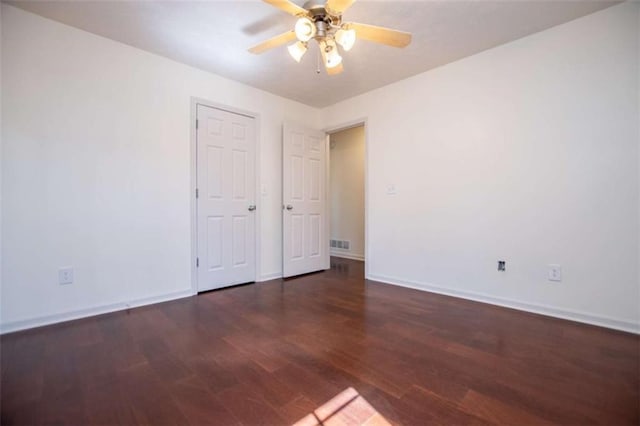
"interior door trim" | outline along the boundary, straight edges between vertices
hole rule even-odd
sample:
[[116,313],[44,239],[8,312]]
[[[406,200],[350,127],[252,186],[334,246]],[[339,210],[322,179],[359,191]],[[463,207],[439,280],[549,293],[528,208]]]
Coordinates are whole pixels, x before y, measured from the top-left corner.
[[260,186],[261,177],[260,162],[260,115],[257,113],[241,109],[196,97],[191,97],[190,118],[189,124],[190,130],[190,192],[189,196],[191,213],[190,217],[191,239],[191,251],[190,260],[191,266],[190,270],[191,274],[191,291],[194,296],[198,293],[197,270],[196,262],[197,256],[197,205],[195,196],[197,180],[197,133],[196,129],[197,109],[198,105],[204,106],[255,119],[255,204],[257,207],[255,214],[255,281],[258,282],[261,275],[261,255],[260,251],[261,243],[261,212],[262,208]]

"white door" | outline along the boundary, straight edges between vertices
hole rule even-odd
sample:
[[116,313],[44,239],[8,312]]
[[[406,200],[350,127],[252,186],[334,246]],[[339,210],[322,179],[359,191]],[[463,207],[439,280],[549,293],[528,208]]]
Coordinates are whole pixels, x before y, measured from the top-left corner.
[[326,141],[325,133],[285,122],[283,132],[283,276],[287,277],[327,269],[329,244],[326,229]]
[[256,272],[255,259],[256,236],[255,201],[255,122],[253,118],[198,104],[197,109],[197,265],[198,291],[204,291],[237,284],[255,281]]

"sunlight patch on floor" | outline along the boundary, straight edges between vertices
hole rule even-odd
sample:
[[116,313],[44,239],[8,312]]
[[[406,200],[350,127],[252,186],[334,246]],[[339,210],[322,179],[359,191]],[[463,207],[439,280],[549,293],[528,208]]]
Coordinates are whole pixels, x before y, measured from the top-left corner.
[[353,388],[348,388],[294,424],[293,426],[327,426],[350,425],[386,426],[391,424],[379,413]]

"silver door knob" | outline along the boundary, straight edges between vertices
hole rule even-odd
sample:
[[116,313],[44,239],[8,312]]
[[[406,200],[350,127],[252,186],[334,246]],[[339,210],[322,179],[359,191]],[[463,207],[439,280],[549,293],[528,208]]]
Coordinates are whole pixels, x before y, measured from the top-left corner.
[[256,206],[254,205],[250,205],[248,208],[249,211],[253,211],[256,210]]
[[290,211],[293,210],[293,206],[289,204],[289,205],[286,206],[286,209]]

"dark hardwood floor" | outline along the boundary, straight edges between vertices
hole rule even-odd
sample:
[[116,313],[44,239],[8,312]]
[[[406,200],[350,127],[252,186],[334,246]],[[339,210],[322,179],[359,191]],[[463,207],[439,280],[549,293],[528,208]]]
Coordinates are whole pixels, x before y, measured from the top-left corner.
[[284,425],[294,423],[350,387],[390,422],[409,425],[438,424],[603,424],[608,425],[639,424],[639,336],[363,280],[363,263],[333,258],[332,270],[285,281],[279,280],[207,293],[196,297],[5,335],[1,339],[1,424],[157,424]]

